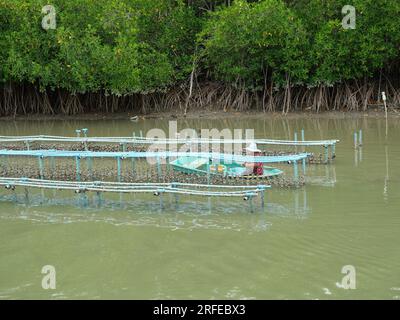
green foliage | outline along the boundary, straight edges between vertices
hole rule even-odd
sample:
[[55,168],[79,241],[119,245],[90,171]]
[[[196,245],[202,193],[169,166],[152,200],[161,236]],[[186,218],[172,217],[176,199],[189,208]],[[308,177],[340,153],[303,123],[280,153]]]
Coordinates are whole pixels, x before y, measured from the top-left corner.
[[269,72],[273,81],[277,85],[283,85],[289,77],[295,82],[300,83],[305,79],[307,72],[307,62],[302,56],[304,44],[306,40],[306,34],[302,26],[291,10],[280,0],[268,0],[252,4],[238,0],[231,6],[215,12],[207,23],[203,33],[205,55],[209,66],[213,70],[216,77],[222,80],[243,88],[257,89],[263,85],[265,74]]
[[[43,0],[0,0],[0,82],[29,82],[39,86],[42,90],[62,88],[73,93],[95,92],[101,90],[118,95],[161,91],[188,81],[194,61],[200,61],[197,72],[210,80],[219,80],[228,85],[254,90],[263,90],[266,83],[273,83],[275,87],[290,85],[332,85],[343,81],[373,76],[379,70],[399,60],[400,36],[400,2],[396,0],[264,0],[255,1],[235,0],[60,0],[54,1],[57,15],[57,30],[42,30],[41,23],[43,16],[40,9],[49,2]],[[356,8],[356,29],[344,30],[341,24],[343,16],[340,9],[348,3]]]
[[82,93],[104,90],[113,94],[122,95],[140,92],[145,93],[165,89],[178,79],[182,79],[187,75],[195,44],[192,29],[199,27],[195,16],[191,14],[191,10],[182,3],[173,1],[162,1],[163,6],[157,7],[154,1],[104,0],[62,0],[55,3],[57,23],[57,29],[45,31],[41,27],[41,8],[48,3],[44,1],[27,0],[1,0],[0,13],[0,44],[1,80],[6,81],[26,81],[38,84],[41,89],[50,88],[63,88],[73,93],[78,92]]
[[[304,23],[306,28],[310,44],[309,50],[305,53],[313,65],[310,74],[309,85],[325,84],[330,85],[346,80],[372,76],[378,69],[382,68],[392,59],[398,57],[399,53],[400,33],[400,3],[396,0],[379,1],[373,0],[332,0],[326,1],[312,0],[301,3],[296,3],[297,13]],[[356,29],[343,29],[342,24],[342,17],[341,8],[347,4],[355,6],[356,12]]]

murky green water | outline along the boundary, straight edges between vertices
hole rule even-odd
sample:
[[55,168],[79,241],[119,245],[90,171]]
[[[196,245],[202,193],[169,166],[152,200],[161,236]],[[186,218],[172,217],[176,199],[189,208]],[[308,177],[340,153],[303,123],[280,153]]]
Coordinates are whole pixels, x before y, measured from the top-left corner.
[[[268,192],[266,212],[249,213],[249,205],[241,200],[204,200],[181,199],[178,208],[173,201],[167,201],[166,210],[160,211],[158,203],[153,196],[137,196],[133,207],[111,203],[104,209],[80,209],[71,202],[29,206],[0,201],[0,299],[54,298],[59,299],[77,298],[180,299],[243,299],[249,298],[266,299],[348,299],[357,298],[400,299],[400,120],[390,120],[386,140],[384,120],[365,117],[358,119],[273,119],[269,117],[242,118],[232,119],[178,121],[178,128],[254,128],[258,137],[291,139],[295,131],[305,128],[307,139],[339,138],[335,165],[308,167],[310,183],[306,187],[295,191],[275,189]],[[89,127],[91,135],[122,136],[155,128],[168,129],[168,120],[142,120],[138,122],[105,121],[56,121],[52,122],[22,121],[0,123],[0,135],[28,135],[38,134],[73,135],[76,128]],[[54,265],[56,273],[56,290],[44,290],[41,286],[42,277],[41,270],[44,265]],[[344,265],[353,265],[356,271],[356,289],[344,289],[340,286],[345,275],[340,272]],[[363,129],[364,146],[357,153],[353,147],[353,131]]]

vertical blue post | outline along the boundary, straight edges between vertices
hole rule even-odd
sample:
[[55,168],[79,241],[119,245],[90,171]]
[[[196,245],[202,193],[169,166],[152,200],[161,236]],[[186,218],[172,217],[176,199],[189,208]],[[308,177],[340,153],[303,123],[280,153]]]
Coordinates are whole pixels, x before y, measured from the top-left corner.
[[[175,201],[175,205],[178,206],[179,202],[179,197],[177,193],[174,193]],[[177,187],[176,183],[173,182],[171,185],[172,188],[176,188]]]
[[298,169],[297,160],[295,160],[293,161],[294,169],[294,179],[297,186],[297,184],[299,179],[298,178]]
[[25,141],[25,144],[28,152],[30,149],[30,145],[29,141]]
[[0,158],[1,162],[1,166],[2,166],[4,171],[6,172],[7,170],[6,160],[6,156],[5,155],[1,155]]
[[170,170],[169,166],[170,167],[168,154],[165,159],[166,163],[166,172],[168,175],[169,172],[169,168]]
[[[302,159],[302,163],[303,175],[307,174],[306,173],[306,159],[304,159],[306,158]],[[301,129],[301,140],[304,144],[305,140],[305,133],[304,129]],[[303,144],[302,149],[302,151],[305,152],[305,147]]]
[[90,156],[88,156],[87,161],[87,167],[90,178],[91,179],[93,179],[92,162],[92,157]]
[[298,192],[300,191],[296,190],[295,193],[295,200],[294,198],[295,206],[294,204],[295,208],[295,214],[298,215],[299,207],[299,194]]
[[121,182],[121,157],[117,157],[117,174],[118,182]]
[[354,146],[355,150],[357,147],[357,143],[358,139],[357,136],[357,132],[354,132]]
[[358,166],[358,150],[356,147],[354,150],[354,160],[355,166]]
[[[131,158],[132,166],[132,174],[134,174],[135,170],[135,158],[133,157]],[[135,151],[135,142],[134,142],[136,134],[137,133],[133,132],[133,137],[132,150]]]
[[335,151],[336,144],[335,142],[332,146],[332,158],[333,160],[336,156]]
[[50,158],[51,168],[53,172],[54,173],[56,169],[55,161],[55,157],[52,157]]
[[40,179],[42,179],[43,181],[44,177],[44,166],[43,157],[41,154],[39,157],[38,155],[39,169],[40,175]]
[[210,185],[210,168],[211,162],[210,164],[211,160],[211,157],[208,157],[207,172],[207,184]]
[[295,132],[294,134],[295,148],[296,153],[297,151],[297,143],[298,139],[297,132]]
[[[306,160],[305,157],[302,161],[303,171],[304,176],[306,173]],[[301,129],[301,139],[304,144],[305,141],[305,130],[303,129]],[[302,151],[305,152],[305,145],[302,146]]]
[[252,194],[248,194],[247,196],[249,203],[250,208],[250,212],[252,213],[254,212],[253,201],[253,196]]
[[96,193],[97,197],[97,201],[98,207],[101,207],[102,202],[101,193],[102,192],[97,191]]
[[88,129],[87,128],[83,128],[82,131],[84,135],[85,138],[87,138]]
[[[82,131],[84,135],[85,138],[87,138],[88,129],[87,128],[83,128]],[[85,150],[86,151],[88,151],[88,147],[86,139],[84,142]]]
[[159,182],[161,178],[162,173],[161,170],[161,168],[160,158],[157,154],[157,172]]
[[132,163],[132,175],[136,174],[135,173],[135,157],[132,157],[132,161],[131,159]]
[[14,202],[18,202],[18,198],[15,190],[15,186],[10,190],[12,190],[13,196],[13,200]]
[[327,145],[324,145],[325,162],[326,163],[330,162],[329,161],[329,150]]
[[88,206],[88,199],[87,195],[85,191],[83,191],[83,193],[82,191],[80,195],[81,201],[81,206],[85,208]]
[[160,198],[160,209],[163,210],[164,208],[163,197],[163,193],[166,191],[163,189],[158,189],[158,195]]
[[258,188],[260,190],[261,198],[261,208],[264,209],[265,205],[265,192],[266,188],[265,185],[259,185]]
[[80,181],[81,179],[81,166],[80,161],[81,157],[80,156],[76,156],[76,177],[77,181]]
[[362,146],[363,142],[362,131],[360,128],[359,133],[359,146]]
[[25,202],[28,206],[29,202],[29,191],[27,187],[24,188],[25,194]]

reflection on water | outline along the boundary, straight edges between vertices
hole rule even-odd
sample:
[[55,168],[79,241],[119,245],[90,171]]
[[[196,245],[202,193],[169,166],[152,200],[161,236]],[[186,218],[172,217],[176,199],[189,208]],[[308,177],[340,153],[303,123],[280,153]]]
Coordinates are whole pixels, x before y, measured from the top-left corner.
[[[164,197],[161,210],[160,198],[152,196],[104,196],[101,206],[96,206],[96,199],[52,191],[31,193],[27,203],[23,192],[15,194],[3,188],[0,193],[0,299],[29,298],[63,299],[110,298],[154,299],[161,298],[188,299],[272,298],[277,299],[325,299],[380,298],[399,299],[400,259],[400,214],[400,128],[398,119],[389,119],[387,134],[385,119],[368,117],[342,118],[338,116],[283,118],[273,116],[241,117],[178,120],[178,129],[227,128],[254,128],[256,138],[291,139],[304,128],[306,140],[340,138],[334,164],[306,166],[306,186],[296,190],[275,188],[267,191],[265,208],[261,211],[259,198],[253,200],[254,212],[250,210],[251,203],[238,199],[180,197],[177,203],[174,197]],[[74,136],[76,128],[88,127],[90,136],[128,136],[156,128],[168,130],[168,119],[146,119],[133,123],[127,120],[71,121],[21,121],[0,123],[0,135],[24,135],[45,134]],[[40,288],[42,265],[55,264],[60,281],[55,291],[45,291]],[[343,277],[341,270],[344,265],[353,265],[357,271],[357,289],[346,290],[339,286]],[[363,129],[363,148],[354,149],[353,134]],[[306,150],[319,155],[321,149]]]
[[[0,212],[0,219],[18,219],[37,223],[60,224],[88,222],[103,222],[118,226],[147,226],[165,228],[173,230],[184,229],[188,230],[199,229],[218,229],[238,231],[267,231],[272,224],[268,221],[268,216],[301,218],[305,218],[311,209],[307,205],[307,198],[306,189],[301,190],[294,190],[286,194],[292,198],[292,203],[287,202],[283,204],[270,202],[266,203],[264,208],[261,207],[260,199],[254,199],[252,205],[240,200],[232,200],[228,201],[220,199],[204,198],[192,199],[188,198],[177,202],[173,196],[167,197],[161,203],[150,197],[146,198],[137,196],[135,200],[128,200],[121,193],[118,200],[103,198],[100,205],[96,196],[77,195],[72,198],[62,198],[54,190],[50,192],[52,196],[48,198],[43,189],[36,194],[25,195],[14,192],[7,194],[0,194],[0,201],[16,203],[18,213],[12,212]],[[245,215],[237,215],[241,210]],[[61,212],[57,207],[64,208]],[[70,208],[66,213],[65,208]],[[77,207],[81,210],[73,210]]]

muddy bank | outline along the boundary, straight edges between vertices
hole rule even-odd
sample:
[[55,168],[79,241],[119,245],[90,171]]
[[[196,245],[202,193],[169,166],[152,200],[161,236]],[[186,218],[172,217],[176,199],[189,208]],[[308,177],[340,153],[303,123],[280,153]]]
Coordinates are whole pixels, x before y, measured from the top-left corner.
[[[54,121],[52,120],[66,121],[70,120],[75,121],[79,120],[86,121],[111,120],[116,120],[143,121],[147,119],[162,119],[166,120],[189,119],[223,119],[236,118],[249,119],[253,118],[300,119],[308,118],[321,119],[342,119],[371,117],[372,118],[385,118],[385,113],[382,106],[368,111],[350,112],[334,111],[318,112],[307,111],[284,114],[280,112],[262,112],[252,111],[230,112],[206,110],[198,111],[189,111],[186,115],[180,112],[164,111],[166,112],[156,112],[148,114],[139,114],[130,112],[112,113],[88,113],[76,115],[65,115],[59,114],[55,115],[37,114],[28,115],[8,116],[0,117],[0,121],[24,121],[28,120],[37,121]],[[391,108],[388,113],[388,118],[400,118],[400,111]]]

